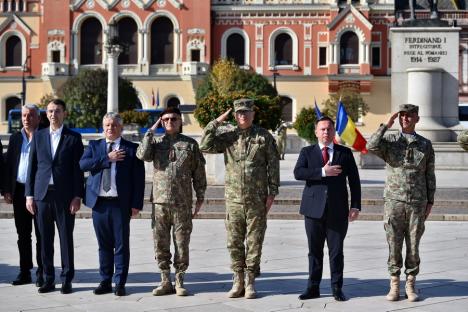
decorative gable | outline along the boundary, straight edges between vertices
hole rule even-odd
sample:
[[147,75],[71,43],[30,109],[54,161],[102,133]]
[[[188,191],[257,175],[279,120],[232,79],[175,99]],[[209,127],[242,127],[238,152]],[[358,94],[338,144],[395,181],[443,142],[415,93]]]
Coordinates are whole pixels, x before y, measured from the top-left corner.
[[11,27],[17,28],[20,27],[27,35],[31,36],[32,32],[31,28],[19,17],[15,14],[12,14],[0,24],[0,32],[3,32],[6,28]]
[[368,30],[371,30],[373,26],[372,25],[363,14],[356,9],[353,5],[349,5],[337,15],[334,20],[327,25],[327,26],[329,30],[333,30],[339,26],[341,24],[355,24],[357,20],[361,22]]

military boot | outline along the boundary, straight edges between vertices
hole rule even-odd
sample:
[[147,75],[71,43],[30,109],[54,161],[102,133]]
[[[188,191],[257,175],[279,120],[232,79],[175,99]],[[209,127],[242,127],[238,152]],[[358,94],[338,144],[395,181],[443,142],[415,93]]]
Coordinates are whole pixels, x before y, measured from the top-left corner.
[[397,301],[399,300],[400,292],[400,287],[399,289],[400,283],[400,277],[398,276],[391,276],[390,283],[390,290],[387,295],[386,298],[388,301]]
[[255,273],[253,272],[249,272],[247,275],[246,279],[245,294],[245,298],[248,299],[254,299],[256,298],[255,281]]
[[229,291],[228,296],[230,298],[237,298],[243,296],[245,291],[244,284],[244,272],[242,271],[240,272],[234,272],[233,279],[233,285],[231,290]]
[[407,275],[406,283],[405,288],[406,295],[405,296],[410,302],[414,302],[419,300],[419,297],[416,291],[415,286],[416,277],[413,275]]
[[181,296],[186,296],[188,295],[188,291],[184,288],[184,278],[185,272],[178,272],[176,273],[175,282],[175,287],[176,295]]
[[161,274],[161,282],[159,286],[153,290],[152,294],[155,296],[160,296],[164,295],[173,294],[174,293],[174,289],[171,282],[170,276],[170,272],[169,270],[167,271],[162,271]]

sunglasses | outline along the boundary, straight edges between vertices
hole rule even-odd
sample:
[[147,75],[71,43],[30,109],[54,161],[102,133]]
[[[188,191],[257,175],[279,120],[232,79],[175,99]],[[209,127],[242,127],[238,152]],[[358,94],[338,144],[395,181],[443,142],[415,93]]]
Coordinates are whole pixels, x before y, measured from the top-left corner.
[[162,118],[162,121],[164,122],[173,121],[171,122],[175,122],[180,118],[174,117],[169,117],[167,118]]

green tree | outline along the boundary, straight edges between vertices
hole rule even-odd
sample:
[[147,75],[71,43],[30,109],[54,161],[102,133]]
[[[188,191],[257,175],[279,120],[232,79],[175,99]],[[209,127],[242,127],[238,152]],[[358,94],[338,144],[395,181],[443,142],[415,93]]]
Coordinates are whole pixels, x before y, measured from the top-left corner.
[[[99,128],[102,123],[102,118],[107,110],[107,70],[98,69],[96,70],[81,70],[78,75],[67,81],[63,88],[63,98],[67,104],[67,108],[69,112],[69,121],[76,127],[92,127]],[[118,83],[119,111],[131,110],[135,108],[140,108],[141,104],[138,98],[136,90],[131,82],[123,78],[119,77]]]
[[[196,101],[197,107],[195,111],[195,117],[201,126],[204,127],[211,121],[229,109],[233,107],[233,103],[236,99],[245,98],[250,98],[255,101],[256,113],[254,123],[259,125],[267,129],[275,129],[280,122],[281,114],[280,99],[275,90],[266,78],[252,71],[246,71],[241,69],[231,60],[219,60],[213,66],[210,72],[197,89],[196,96]],[[233,115],[231,115],[229,121],[235,123]]]
[[321,103],[324,107],[322,113],[328,116],[335,120],[337,111],[337,105],[340,99],[344,105],[344,106],[349,117],[355,122],[357,121],[360,115],[365,116],[369,110],[368,106],[358,92],[350,90],[344,90],[334,94],[330,95],[328,99]]
[[298,136],[306,140],[310,143],[316,143],[315,128],[316,116],[315,111],[313,107],[307,108],[302,108],[298,115],[297,113],[296,119],[292,127],[297,131]]

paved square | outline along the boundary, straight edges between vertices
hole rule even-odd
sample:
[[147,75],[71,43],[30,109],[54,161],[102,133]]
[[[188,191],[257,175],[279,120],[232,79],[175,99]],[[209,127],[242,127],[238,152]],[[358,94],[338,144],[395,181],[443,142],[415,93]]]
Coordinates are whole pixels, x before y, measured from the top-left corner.
[[[97,251],[97,245],[90,219],[77,219],[75,230],[75,253],[76,275],[73,285],[75,291],[69,295],[62,295],[58,290],[48,294],[38,294],[37,289],[33,284],[15,287],[10,285],[18,271],[18,256],[13,219],[0,219],[0,230],[0,311],[113,311],[234,311],[398,311],[468,311],[468,222],[426,222],[426,231],[421,244],[422,265],[417,285],[423,301],[416,303],[410,303],[402,297],[401,301],[393,303],[386,301],[384,297],[388,289],[388,278],[386,270],[387,249],[382,222],[374,221],[358,221],[350,225],[345,245],[345,280],[344,291],[351,299],[344,303],[335,302],[331,296],[329,280],[328,258],[324,260],[325,266],[320,299],[301,301],[296,298],[305,287],[307,276],[307,259],[306,238],[302,221],[269,220],[262,261],[262,274],[256,284],[260,299],[252,300],[226,298],[226,292],[231,288],[231,274],[229,268],[229,258],[225,245],[225,231],[223,220],[195,220],[191,246],[191,260],[186,285],[193,295],[188,297],[167,296],[154,298],[150,293],[160,280],[154,257],[150,220],[131,220],[131,261],[127,289],[129,296],[118,298],[111,294],[99,296],[93,295],[92,291],[99,281]],[[56,241],[55,263],[57,268],[60,264],[58,240],[57,234]]]

